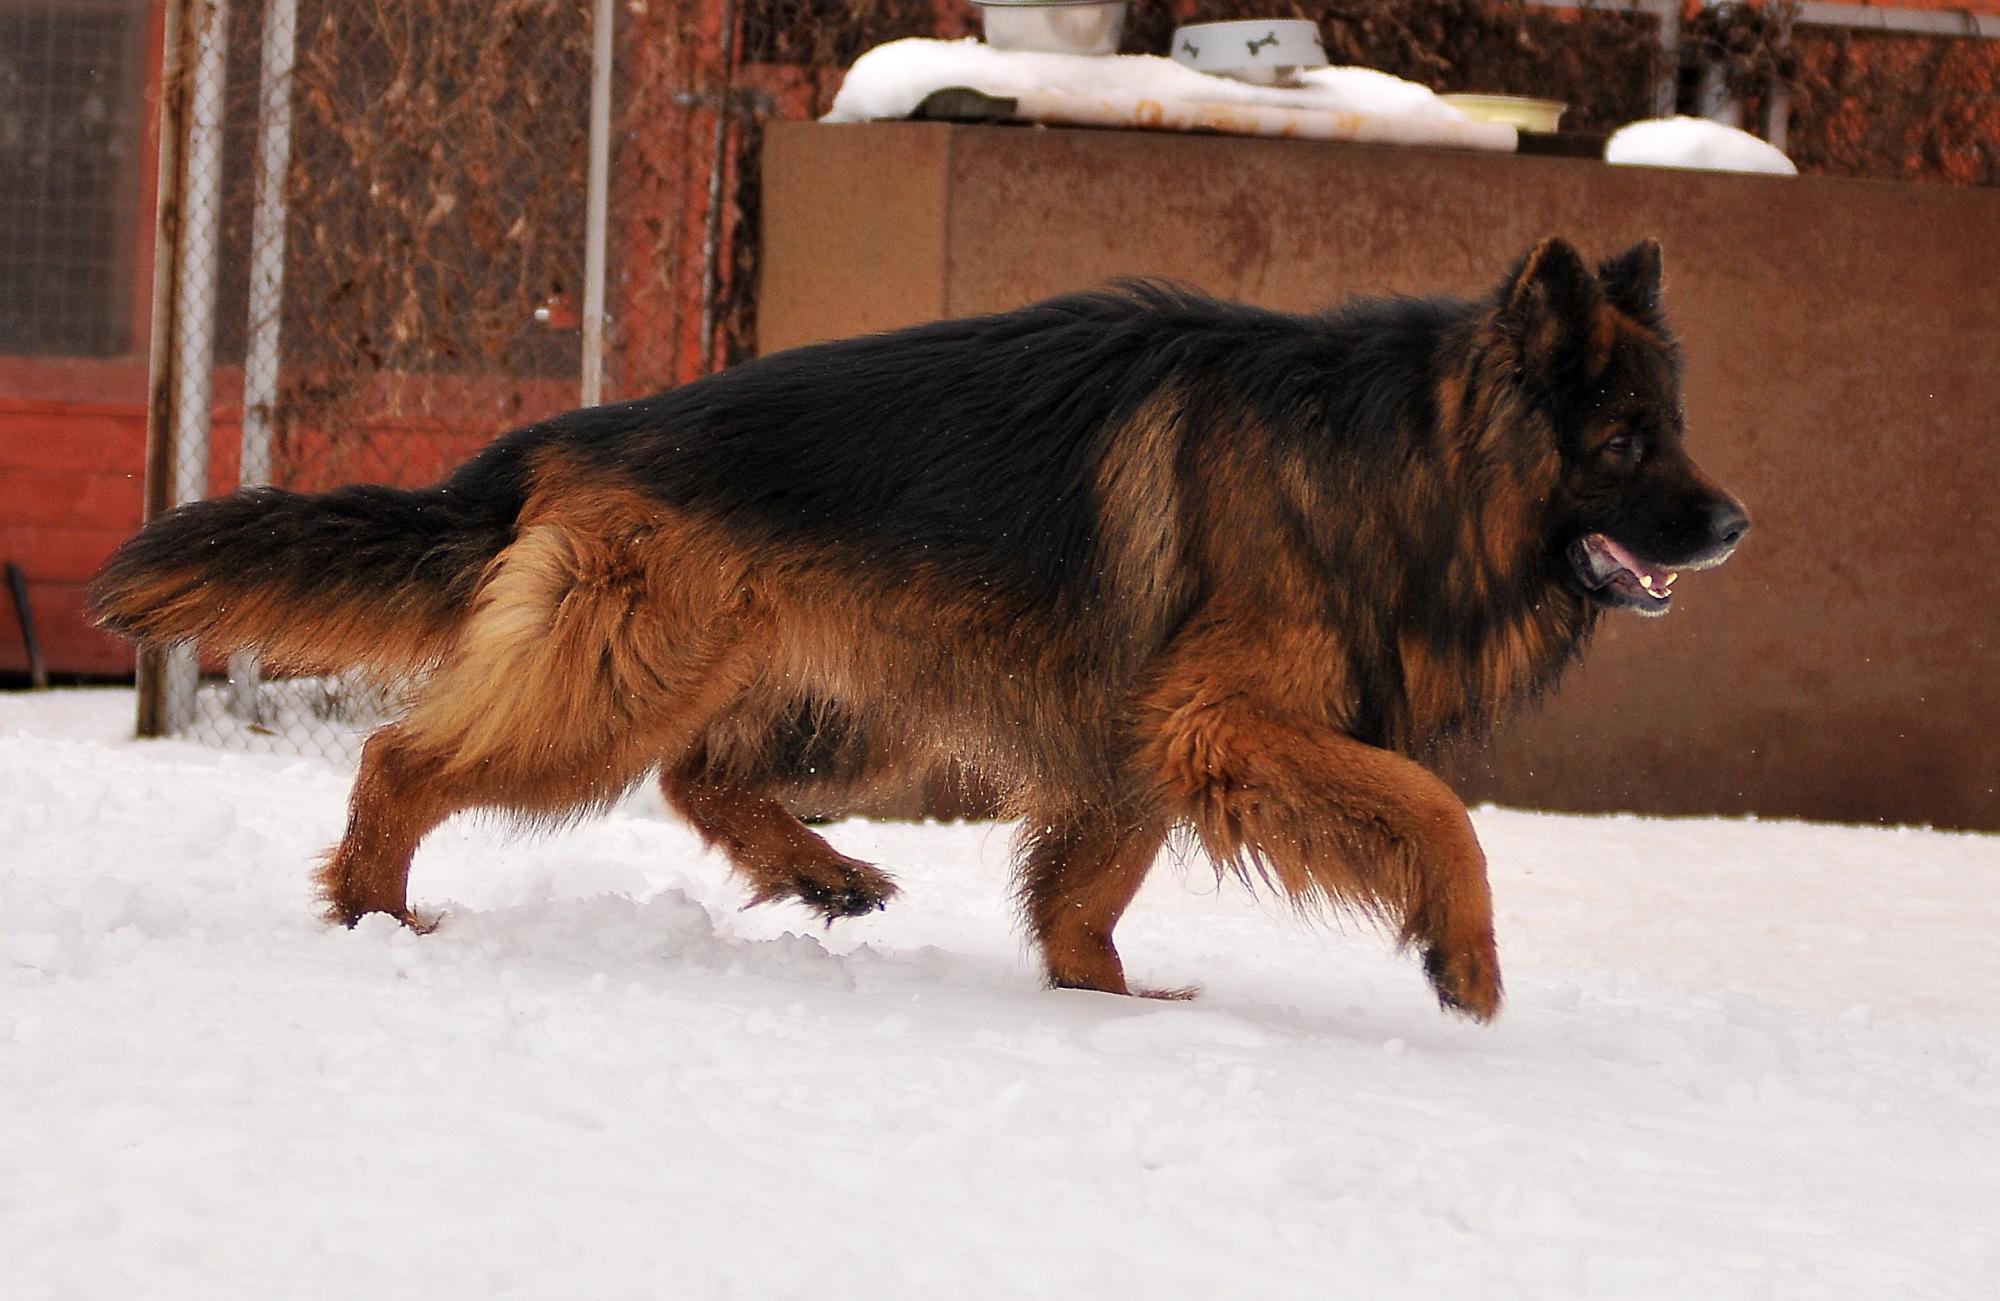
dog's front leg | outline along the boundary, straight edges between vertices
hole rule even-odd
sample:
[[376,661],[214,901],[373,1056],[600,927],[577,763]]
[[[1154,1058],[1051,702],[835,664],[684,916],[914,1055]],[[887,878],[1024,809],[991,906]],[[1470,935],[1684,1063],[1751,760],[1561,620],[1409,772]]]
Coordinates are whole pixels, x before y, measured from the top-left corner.
[[1439,778],[1412,761],[1329,730],[1301,727],[1278,708],[1262,707],[1254,696],[1199,693],[1162,712],[1148,756],[1168,803],[1195,828],[1206,849],[1217,861],[1260,874],[1302,905],[1350,906],[1385,919],[1422,954],[1426,972],[1443,1006],[1485,1022],[1497,1014],[1502,995],[1485,861],[1464,805]]

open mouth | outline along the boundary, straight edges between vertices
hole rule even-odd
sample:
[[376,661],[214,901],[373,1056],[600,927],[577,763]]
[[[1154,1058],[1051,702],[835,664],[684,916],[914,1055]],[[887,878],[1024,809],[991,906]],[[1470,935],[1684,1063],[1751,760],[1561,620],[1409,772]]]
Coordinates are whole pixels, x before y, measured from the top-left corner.
[[1580,581],[1600,601],[1650,614],[1664,613],[1670,604],[1678,572],[1642,560],[1614,539],[1602,533],[1590,533],[1579,538],[1570,546],[1570,558]]

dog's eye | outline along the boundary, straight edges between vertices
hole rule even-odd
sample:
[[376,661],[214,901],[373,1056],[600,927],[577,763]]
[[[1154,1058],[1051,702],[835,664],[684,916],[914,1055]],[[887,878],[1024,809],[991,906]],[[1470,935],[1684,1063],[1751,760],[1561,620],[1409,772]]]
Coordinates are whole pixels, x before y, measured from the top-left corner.
[[1617,463],[1628,466],[1636,465],[1643,458],[1645,451],[1645,440],[1640,436],[1629,432],[1616,434],[1607,440],[1602,449],[1605,456]]

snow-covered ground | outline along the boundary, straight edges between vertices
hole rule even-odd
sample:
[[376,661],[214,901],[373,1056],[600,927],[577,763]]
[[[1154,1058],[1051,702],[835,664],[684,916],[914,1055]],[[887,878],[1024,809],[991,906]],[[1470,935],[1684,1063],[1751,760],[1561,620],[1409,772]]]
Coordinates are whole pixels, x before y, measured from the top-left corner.
[[994,1298],[1994,1298],[2000,1281],[2000,838],[1779,823],[1571,818],[1482,809],[1512,1001],[1491,1029],[1444,1018],[1413,965],[1364,928],[1313,928],[1190,865],[1158,871],[1119,934],[1136,978],[1205,988],[1187,1005],[1040,990],[1007,909],[1005,827],[844,824],[831,838],[896,870],[905,890],[889,912],[824,932],[792,908],[746,910],[722,866],[647,798],[560,835],[523,837],[475,821],[447,826],[418,856],[414,897],[450,917],[425,939],[383,923],[341,932],[313,920],[307,868],[341,827],[346,774],[324,764],[125,741],[128,695],[0,696],[0,1292],[12,1300],[109,1297]]

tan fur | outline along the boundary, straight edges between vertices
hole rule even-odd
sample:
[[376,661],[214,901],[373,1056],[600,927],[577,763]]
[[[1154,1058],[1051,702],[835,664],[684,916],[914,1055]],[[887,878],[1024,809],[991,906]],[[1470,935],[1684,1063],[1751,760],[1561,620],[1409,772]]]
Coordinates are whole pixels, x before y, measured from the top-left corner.
[[1270,880],[1299,906],[1354,908],[1390,921],[1436,965],[1440,997],[1484,1020],[1496,1012],[1502,995],[1483,858],[1463,806],[1443,783],[1410,760],[1347,739],[1332,731],[1301,726],[1294,711],[1243,681],[1242,659],[1279,665],[1253,644],[1247,656],[1237,649],[1191,647],[1147,698],[1152,741],[1144,753],[1167,803],[1186,815],[1211,858]]
[[1589,337],[1586,349],[1586,373],[1592,382],[1601,378],[1610,363],[1612,351],[1620,333],[1622,314],[1607,304],[1599,306],[1591,316]]
[[[1089,989],[1117,993],[1132,993],[1111,935],[1117,922],[1132,901],[1163,844],[1167,828],[1159,823],[1122,823],[1114,817],[1086,815],[1029,837],[1022,876],[1021,894],[1028,921],[1041,946],[1049,982],[1056,987]],[[1190,990],[1142,991],[1165,997],[1185,997]]]
[[[1132,608],[1153,611],[1171,609],[1181,600],[1187,580],[1177,460],[1180,453],[1183,403],[1178,394],[1160,393],[1144,405],[1114,436],[1096,479],[1110,587],[1124,595]],[[1134,629],[1142,639],[1157,634],[1158,628]]]
[[754,885],[753,904],[794,896],[831,914],[845,915],[880,908],[897,892],[893,882],[877,868],[838,853],[821,837],[807,828],[774,797],[746,793],[734,784],[712,781],[679,769],[662,775],[662,789],[668,801],[712,846],[721,848]]
[[[707,718],[747,688],[759,638],[769,640],[744,588],[730,586],[720,550],[701,530],[630,492],[593,484],[591,491],[545,491],[530,499],[517,540],[490,565],[468,621],[405,723],[411,743],[439,752],[449,773],[512,763],[522,736],[538,738],[538,763],[584,764],[605,757],[598,751],[667,746],[674,732],[689,740]],[[655,751],[634,754],[641,771],[659,756]],[[632,773],[610,777],[621,789]],[[507,704],[496,709],[496,686]]]
[[148,574],[95,594],[99,610],[131,615],[127,634],[147,643],[197,642],[253,650],[271,672],[317,674],[361,668],[389,678],[419,671],[441,654],[454,635],[453,621],[417,604],[327,602],[305,619],[284,594],[252,582],[206,581],[190,570]]

